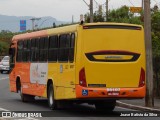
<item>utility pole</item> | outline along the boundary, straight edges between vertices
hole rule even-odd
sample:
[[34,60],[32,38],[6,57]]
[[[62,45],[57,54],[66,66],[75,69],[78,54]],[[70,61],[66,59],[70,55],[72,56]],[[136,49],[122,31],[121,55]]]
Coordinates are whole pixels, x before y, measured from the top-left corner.
[[144,8],[144,0],[142,0],[142,11]]
[[146,86],[146,90],[145,105],[148,107],[154,107],[154,102],[153,87],[153,71],[152,56],[152,47],[151,32],[151,15],[150,4],[150,0],[144,0],[144,24],[145,34],[145,38],[146,54],[146,84],[147,82]]
[[89,6],[85,0],[83,0],[88,7],[89,7],[90,13],[90,23],[94,22],[93,21],[93,0],[90,0],[90,4]]
[[93,0],[90,0],[90,23],[94,22],[93,21]]
[[142,0],[142,10],[144,10],[144,0]]
[[74,22],[74,16],[72,14],[72,25]]
[[32,28],[33,32],[35,28],[35,22],[36,20],[40,20],[42,18],[32,18],[30,19],[32,22]]
[[35,25],[34,26],[35,18],[32,18],[30,19],[32,22],[32,30],[34,30],[34,27]]
[[106,0],[106,23],[108,20],[108,0]]
[[98,10],[100,15],[102,15],[102,5],[99,5],[99,10]]

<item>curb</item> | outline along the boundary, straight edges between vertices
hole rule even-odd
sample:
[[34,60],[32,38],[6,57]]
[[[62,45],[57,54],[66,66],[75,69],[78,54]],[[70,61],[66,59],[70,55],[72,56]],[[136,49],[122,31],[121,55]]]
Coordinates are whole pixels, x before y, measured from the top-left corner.
[[122,101],[117,101],[116,104],[118,106],[127,108],[137,110],[146,111],[153,112],[160,113],[160,109],[157,109],[146,107],[134,105],[121,102]]

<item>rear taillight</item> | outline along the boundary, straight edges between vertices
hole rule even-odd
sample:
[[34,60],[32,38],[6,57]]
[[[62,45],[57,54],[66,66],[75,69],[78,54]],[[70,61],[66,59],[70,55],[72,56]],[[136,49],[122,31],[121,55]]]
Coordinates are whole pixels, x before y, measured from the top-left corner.
[[143,68],[141,68],[140,78],[139,83],[139,87],[143,87],[145,84],[145,72]]
[[86,79],[85,70],[86,69],[82,68],[79,73],[79,84],[84,87],[87,87]]

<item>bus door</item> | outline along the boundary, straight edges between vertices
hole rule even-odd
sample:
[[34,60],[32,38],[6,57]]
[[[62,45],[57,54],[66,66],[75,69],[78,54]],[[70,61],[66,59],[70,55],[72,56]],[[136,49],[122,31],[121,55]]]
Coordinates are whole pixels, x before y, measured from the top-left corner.
[[12,71],[15,66],[15,48],[14,47],[12,48],[13,47],[9,48],[10,62],[10,73]]
[[16,92],[16,88],[17,87],[13,86],[13,83],[12,85],[11,82],[14,82],[16,78],[15,73],[15,68],[14,70],[15,66],[15,57],[16,49],[14,45],[14,43],[12,43],[10,48],[9,49],[10,62],[9,60],[10,67],[9,65],[10,68],[8,69],[10,69],[9,74],[10,72],[9,78],[10,76],[10,86],[11,84],[12,86],[10,88],[11,91]]

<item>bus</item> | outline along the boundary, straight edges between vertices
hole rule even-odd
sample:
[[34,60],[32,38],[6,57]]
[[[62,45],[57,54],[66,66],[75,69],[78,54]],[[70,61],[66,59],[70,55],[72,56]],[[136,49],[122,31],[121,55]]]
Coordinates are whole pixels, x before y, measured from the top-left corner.
[[139,25],[120,23],[105,23],[90,23],[78,24],[56,28],[54,28],[17,35],[12,38],[12,40],[9,51],[10,57],[10,66],[11,70],[9,75],[10,81],[10,91],[13,92],[19,93],[23,102],[34,100],[36,95],[37,96],[48,99],[48,104],[51,109],[56,109],[64,103],[86,103],[94,105],[97,110],[113,111],[116,105],[116,100],[125,99],[139,99],[144,98],[146,89],[146,77],[145,54],[144,31],[143,27]]

